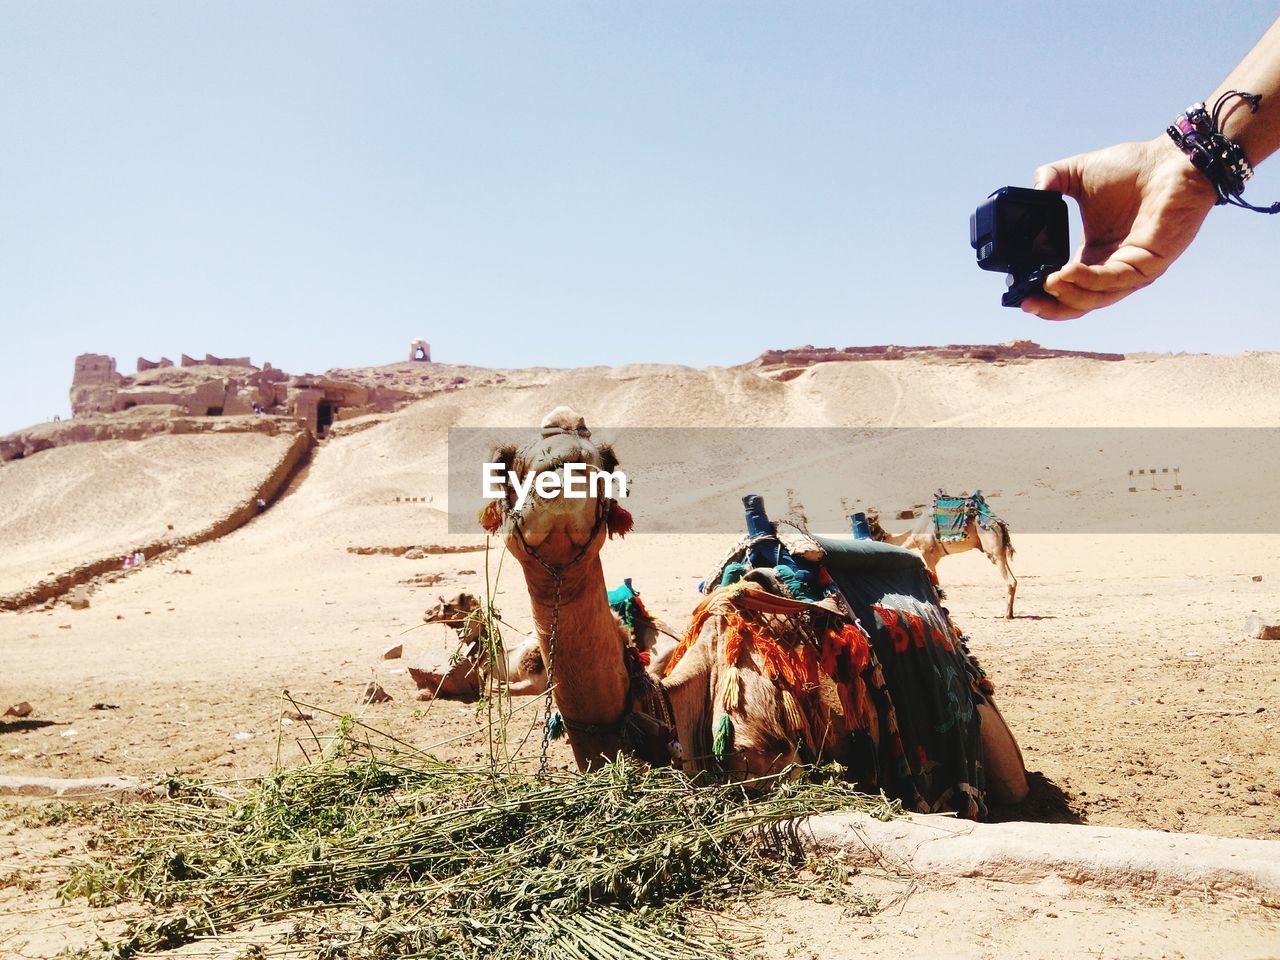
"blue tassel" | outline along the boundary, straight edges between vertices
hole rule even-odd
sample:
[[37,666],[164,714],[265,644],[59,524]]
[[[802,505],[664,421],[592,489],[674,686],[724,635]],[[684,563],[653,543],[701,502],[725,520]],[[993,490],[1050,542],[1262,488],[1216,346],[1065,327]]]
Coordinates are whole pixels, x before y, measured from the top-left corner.
[[565,727],[563,717],[558,709],[551,713],[547,720],[547,735],[550,740],[557,740],[562,738],[565,733]]
[[720,586],[726,586],[740,580],[750,569],[747,564],[739,562],[735,562],[727,565],[723,572]]
[[776,568],[777,578],[785,585],[795,598],[801,600],[814,601],[818,599],[814,589],[815,575],[811,572],[781,565]]

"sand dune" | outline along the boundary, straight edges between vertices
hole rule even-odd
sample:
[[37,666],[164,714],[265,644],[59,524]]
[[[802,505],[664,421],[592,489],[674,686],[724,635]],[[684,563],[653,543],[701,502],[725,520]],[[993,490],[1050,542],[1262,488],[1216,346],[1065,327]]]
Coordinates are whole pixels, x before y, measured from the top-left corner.
[[260,434],[212,434],[158,437],[135,442],[109,441],[56,448],[6,465],[0,475],[0,595],[16,592],[46,577],[100,558],[124,555],[158,540],[181,540],[210,525],[250,497],[288,447],[293,437],[271,437]]

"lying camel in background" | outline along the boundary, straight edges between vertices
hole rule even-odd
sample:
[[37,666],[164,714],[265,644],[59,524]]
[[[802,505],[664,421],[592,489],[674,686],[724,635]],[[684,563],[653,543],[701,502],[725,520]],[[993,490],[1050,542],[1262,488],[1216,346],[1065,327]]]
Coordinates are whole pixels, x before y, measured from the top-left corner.
[[892,533],[884,529],[874,514],[867,517],[873,539],[900,546],[920,553],[928,569],[936,575],[937,565],[943,557],[978,549],[997,567],[1007,586],[1006,619],[1013,619],[1017,580],[1011,569],[1010,562],[1015,553],[1008,525],[1004,520],[992,516],[988,526],[983,526],[977,515],[968,515],[963,526],[963,540],[943,541],[939,539],[934,514],[930,512],[918,518],[911,528],[901,533]]
[[[452,627],[459,637],[459,647],[447,670],[439,671],[410,668],[411,677],[422,692],[420,699],[453,699],[471,701],[479,697],[492,670],[483,656],[492,646],[482,642],[485,624],[479,599],[470,593],[462,592],[449,599],[439,595],[438,603],[424,612],[423,618],[426,623],[439,623]],[[505,673],[499,673],[499,679],[506,682],[508,691],[513,696],[542,694],[546,689],[545,667],[537,637],[519,636],[515,644],[507,645],[504,640]],[[646,615],[636,618],[634,638],[640,650],[648,654],[647,669],[656,677],[660,676],[679,640],[660,621]],[[617,625],[621,642],[625,642],[631,634],[619,618]]]
[[[481,613],[481,603],[473,594],[462,592],[449,599],[439,595],[438,603],[424,612],[423,622],[444,624],[452,628],[458,636],[459,644],[447,667],[440,670],[408,669],[421,694],[418,699],[430,700],[438,698],[471,701],[478,699],[494,666],[485,656],[493,647],[484,641],[485,620]],[[521,635],[514,644],[504,645],[505,660],[497,665],[497,674],[512,695],[535,695],[546,691],[545,672],[537,639]]]
[[[503,498],[491,501],[481,513],[481,524],[494,535],[502,531],[508,550],[523,567],[542,655],[554,675],[553,696],[579,768],[593,769],[623,750],[651,763],[678,763],[688,771],[717,770],[739,775],[771,772],[798,756],[825,762],[847,755],[852,737],[871,752],[875,767],[870,787],[901,797],[914,809],[952,809],[970,816],[982,816],[982,779],[996,802],[1018,802],[1026,795],[1026,777],[1018,745],[989,698],[979,695],[960,653],[964,645],[938,605],[922,564],[911,553],[873,544],[874,551],[889,552],[904,575],[878,576],[887,586],[869,633],[865,633],[834,602],[804,603],[769,591],[767,583],[745,582],[711,589],[658,684],[653,684],[620,642],[598,555],[606,539],[631,529],[630,515],[597,489],[588,498],[532,497],[518,513],[510,483]],[[523,447],[504,447],[490,455],[526,483],[531,475],[562,471],[566,463],[582,463],[608,473],[617,469],[617,457],[607,444],[594,443],[582,417],[561,406],[544,419],[540,437]],[[917,644],[949,669],[947,676],[929,670],[911,674],[911,683],[947,685],[931,691],[930,704],[950,697],[955,709],[935,719],[940,730],[964,722],[972,736],[967,758],[929,757],[913,734],[922,730],[906,712],[907,727],[899,727],[890,698],[910,698],[910,653]],[[968,782],[937,783],[934,795],[916,797],[912,782],[956,758],[977,772]],[[892,610],[894,590],[907,581],[926,601],[912,601],[912,609]],[[831,724],[816,731],[810,718],[820,712]],[[894,669],[880,673],[880,655]],[[822,645],[809,646],[816,633]]]

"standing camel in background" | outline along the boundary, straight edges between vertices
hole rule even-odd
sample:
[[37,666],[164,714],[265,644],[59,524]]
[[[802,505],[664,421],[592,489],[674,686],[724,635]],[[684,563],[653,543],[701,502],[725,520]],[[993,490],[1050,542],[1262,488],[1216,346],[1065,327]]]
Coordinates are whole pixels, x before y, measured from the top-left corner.
[[1008,524],[990,512],[981,493],[977,492],[965,501],[967,508],[957,515],[955,525],[944,524],[943,535],[939,536],[937,512],[938,499],[955,501],[961,498],[948,498],[941,494],[935,496],[935,508],[919,518],[911,528],[904,532],[895,534],[883,529],[877,516],[869,516],[868,521],[873,539],[920,552],[928,570],[936,575],[936,567],[942,558],[975,549],[980,550],[998,569],[1007,586],[1007,602],[1006,619],[1013,619],[1017,580],[1011,569],[1010,562],[1015,553]]

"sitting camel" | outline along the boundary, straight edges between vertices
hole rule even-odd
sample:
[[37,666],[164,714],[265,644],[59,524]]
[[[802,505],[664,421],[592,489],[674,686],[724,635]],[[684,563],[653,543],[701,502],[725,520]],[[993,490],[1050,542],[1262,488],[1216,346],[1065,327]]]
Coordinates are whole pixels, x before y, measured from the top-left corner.
[[[473,594],[462,592],[450,599],[439,595],[438,603],[423,613],[424,622],[448,624],[458,634],[459,645],[446,670],[438,671],[410,668],[410,676],[422,692],[420,699],[452,699],[471,701],[479,697],[492,670],[484,655],[493,648],[482,640],[486,624],[481,612],[481,602]],[[655,678],[660,677],[679,640],[641,605],[628,580],[619,590],[627,593],[637,609],[628,626],[614,609],[621,643],[633,639],[648,661],[646,667]],[[508,648],[504,643],[505,673],[500,676],[512,696],[542,694],[546,689],[545,667],[537,638],[523,636]]]
[[[481,613],[481,602],[471,593],[461,592],[451,599],[439,595],[438,603],[424,612],[423,620],[428,623],[440,623],[451,627],[459,637],[459,644],[447,667],[440,670],[409,669],[411,677],[422,692],[419,699],[430,700],[438,698],[471,701],[478,699],[494,666],[487,657],[493,646],[484,642],[485,620]],[[505,658],[501,664],[499,678],[505,682],[511,695],[536,695],[546,691],[546,679],[538,641],[533,637],[521,637],[516,643],[504,648]]]
[[[984,815],[986,795],[998,802],[1019,802],[1027,792],[1025,771],[1016,742],[989,696],[990,684],[965,654],[963,637],[950,623],[918,557],[889,545],[867,544],[872,554],[858,594],[844,603],[834,590],[819,602],[794,599],[764,569],[712,590],[699,606],[662,679],[654,684],[626,645],[619,645],[599,555],[606,538],[630,531],[631,516],[597,488],[586,498],[534,496],[517,512],[515,491],[508,486],[505,497],[489,502],[480,519],[490,533],[502,532],[508,549],[524,569],[538,638],[558,712],[580,770],[594,768],[623,750],[650,763],[678,763],[689,771],[716,770],[739,776],[773,773],[795,759],[842,763],[849,776],[872,790],[884,790],[914,810],[952,810],[973,818]],[[521,448],[503,447],[490,456],[523,480],[579,463],[612,473],[619,462],[609,445],[593,442],[583,418],[562,406],[545,418],[539,438]]]
[[1007,586],[1006,619],[1013,619],[1017,580],[1011,570],[1010,561],[1015,554],[1008,525],[1004,520],[990,515],[985,526],[978,514],[972,511],[964,518],[962,539],[940,540],[933,511],[920,517],[909,530],[895,534],[884,529],[875,515],[867,517],[873,539],[907,548],[919,552],[930,572],[936,574],[937,565],[943,557],[978,549],[998,568]]

